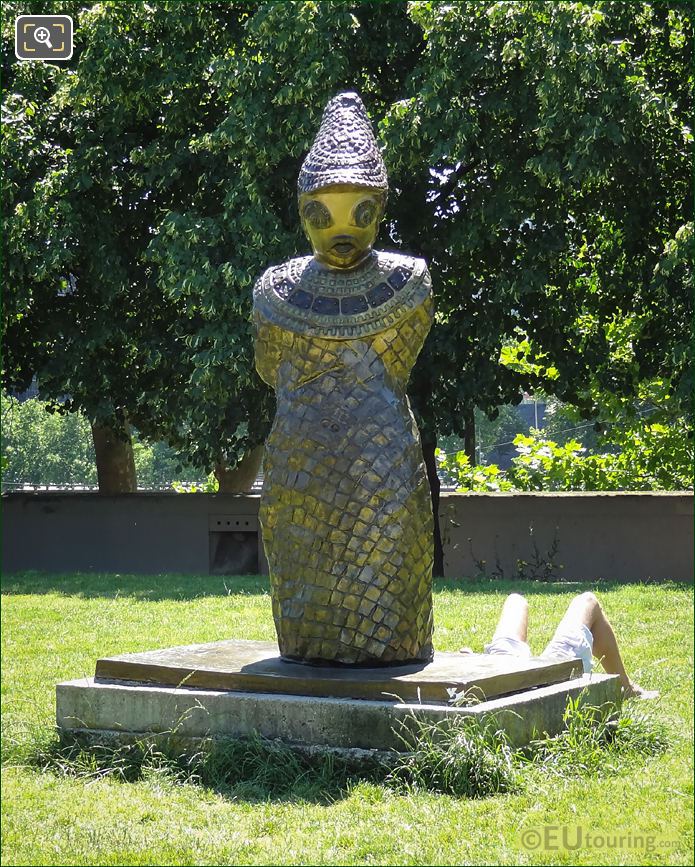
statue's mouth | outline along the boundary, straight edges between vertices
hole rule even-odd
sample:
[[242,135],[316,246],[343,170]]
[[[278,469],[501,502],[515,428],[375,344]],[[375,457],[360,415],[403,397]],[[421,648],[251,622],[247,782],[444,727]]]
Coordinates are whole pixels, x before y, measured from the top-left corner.
[[352,252],[356,249],[355,245],[350,239],[342,238],[332,244],[331,250],[340,255],[346,255]]

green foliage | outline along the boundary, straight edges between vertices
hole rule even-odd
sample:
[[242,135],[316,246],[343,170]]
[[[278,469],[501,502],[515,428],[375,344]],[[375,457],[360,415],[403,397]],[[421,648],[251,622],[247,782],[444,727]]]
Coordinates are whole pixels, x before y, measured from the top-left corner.
[[[66,65],[10,63],[4,106],[9,122],[4,155],[9,168],[3,186],[8,248],[8,281],[14,288],[4,312],[6,385],[19,390],[36,373],[42,398],[55,401],[68,394],[64,410],[82,410],[89,419],[120,428],[125,417],[151,441],[165,437],[206,468],[229,451],[231,463],[244,454],[251,436],[257,443],[268,420],[268,400],[252,377],[249,326],[235,307],[234,285],[223,285],[225,238],[204,214],[185,234],[186,244],[170,251],[183,261],[190,244],[195,248],[196,283],[214,287],[225,297],[206,319],[183,297],[165,294],[146,252],[151,239],[166,230],[166,217],[202,192],[204,209],[217,206],[228,169],[225,158],[217,161],[214,176],[200,176],[208,157],[198,158],[190,142],[200,130],[214,128],[225,112],[209,82],[215,57],[234,56],[249,5],[209,3],[199,7],[173,2],[157,4],[109,2],[60,11],[74,14],[76,51]],[[7,57],[11,57],[13,15],[2,26]],[[217,373],[213,393],[201,395],[197,384],[210,379],[209,370]],[[208,335],[210,315],[219,326],[217,332]],[[196,341],[191,355],[184,351],[188,340]],[[138,50],[133,50],[132,33],[137,33]]]
[[21,402],[8,397],[3,393],[1,397],[3,476],[4,482],[21,482],[37,484],[68,484],[95,485],[97,480],[91,429],[87,420],[77,412],[65,415],[51,413],[48,405],[36,399],[31,399]]
[[[383,244],[427,257],[433,275],[438,317],[409,387],[425,435],[460,434],[475,405],[489,413],[540,387],[592,416],[607,393],[632,404],[642,382],[660,379],[677,415],[686,414],[692,379],[687,337],[692,319],[691,210],[692,10],[681,3],[394,2],[146,3],[105,2],[92,5],[35,1],[6,3],[3,23],[5,168],[1,185],[8,285],[3,312],[5,386],[20,391],[36,373],[42,396],[116,428],[127,418],[148,440],[166,439],[208,473],[218,458],[233,464],[265,437],[273,411],[272,397],[254,372],[250,318],[252,280],[268,265],[307,251],[296,216],[295,185],[299,165],[315,134],[324,104],[341,87],[360,89],[379,130],[392,185]],[[56,64],[14,61],[12,47],[14,14],[26,11],[71,13],[76,26],[74,59]]]
[[[179,414],[189,422],[188,448],[194,458],[205,456],[209,463],[221,429],[225,431],[224,451],[232,463],[247,447],[262,441],[274,409],[271,394],[255,373],[250,319],[252,284],[267,266],[309,251],[301,232],[296,207],[296,180],[301,162],[316,133],[325,102],[340,89],[356,86],[378,106],[388,103],[390,93],[402,86],[408,69],[415,27],[407,18],[404,4],[325,2],[238,4],[244,12],[244,27],[234,48],[211,56],[208,47],[201,49],[208,65],[204,73],[217,113],[216,121],[190,130],[189,182],[196,188],[161,217],[158,231],[147,248],[146,259],[155,270],[161,294],[183,309],[177,328],[183,336],[177,350],[188,375],[186,391],[169,397],[170,406],[186,401]],[[173,415],[175,428],[180,420],[168,408],[165,415]]]
[[[546,438],[551,439],[559,444],[563,444],[573,439],[581,443],[587,454],[601,453],[610,450],[605,440],[605,433],[608,428],[607,422],[602,422],[595,416],[588,420],[582,416],[581,412],[578,408],[560,401],[550,395],[545,400],[545,411],[543,419],[543,433]],[[615,420],[615,425],[624,425],[626,420],[624,416]]]
[[498,408],[498,413],[495,419],[489,419],[486,414],[479,410],[475,412],[476,434],[476,450],[483,464],[486,455],[499,444],[512,442],[516,434],[520,432],[528,432],[529,426],[524,420],[518,410],[518,406],[510,405],[504,405]]
[[219,483],[213,472],[202,482],[188,482],[177,480],[172,482],[172,488],[179,493],[216,493],[219,489]]
[[513,485],[496,464],[480,465],[472,465],[466,453],[461,451],[455,453],[445,454],[438,449],[436,453],[439,473],[448,483],[457,485],[459,490],[487,492],[508,491],[513,490]]
[[[589,421],[583,418],[579,409],[541,392],[537,396],[539,404],[544,404],[544,413],[542,417],[543,436],[560,444],[572,439],[578,440],[588,453],[598,453],[606,450],[605,437],[597,429],[603,430],[608,424],[599,422],[596,418]],[[520,411],[520,405],[506,404],[496,408],[493,419],[477,408],[474,414],[476,454],[480,464],[487,464],[495,461],[495,454],[498,450],[511,451],[514,439],[518,433],[528,434],[533,425]],[[452,454],[464,449],[464,441],[457,436],[451,435],[437,439],[441,454]]]
[[497,465],[472,466],[464,452],[452,454],[438,454],[439,467],[443,476],[459,486],[459,490],[485,491],[565,491],[656,490],[686,490],[692,487],[693,447],[692,430],[685,420],[668,426],[648,420],[638,425],[614,429],[607,440],[617,451],[584,455],[585,449],[578,440],[572,439],[560,444],[548,438],[544,431],[532,429],[528,435],[518,434],[514,440],[516,454],[509,469],[502,472]]
[[404,735],[404,745],[408,751],[398,758],[387,779],[388,783],[398,789],[409,791],[424,790],[461,797],[481,797],[513,791],[519,787],[514,753],[504,732],[495,728],[491,722],[483,723],[475,717],[463,716],[451,721],[430,724],[415,717],[410,721],[415,732]]
[[623,772],[630,760],[657,755],[667,750],[669,741],[665,727],[635,702],[618,711],[613,705],[595,706],[583,701],[583,696],[569,697],[564,716],[565,728],[555,736],[533,741],[528,750],[532,760],[546,773],[570,778],[577,774],[607,776]]
[[430,259],[439,314],[409,389],[424,427],[442,434],[461,433],[473,405],[493,414],[500,404],[517,402],[522,391],[543,390],[579,407],[588,416],[595,414],[600,393],[609,392],[633,401],[640,381],[664,378],[681,415],[687,414],[691,363],[683,346],[692,325],[692,277],[687,248],[691,211],[692,9],[680,3],[461,3],[415,2],[408,6],[427,43],[408,93],[391,107],[381,125],[394,192],[390,202],[398,238]]
[[[185,457],[179,454],[164,442],[159,441],[151,444],[141,441],[135,431],[133,447],[138,489],[158,489],[171,487],[178,491],[177,485],[181,485],[183,490],[195,488],[201,484],[201,471],[187,463]],[[203,483],[203,490],[209,490],[208,486],[210,479]]]
[[[2,415],[2,440],[3,482],[8,483],[23,483],[37,485],[96,485],[97,479],[93,442],[90,424],[81,412],[63,413],[54,412],[51,404],[32,398],[21,402],[2,393],[0,404]],[[199,481],[200,473],[163,442],[147,443],[141,441],[135,432],[134,440],[134,457],[139,489],[155,489],[169,486],[175,478],[180,480],[181,487]]]

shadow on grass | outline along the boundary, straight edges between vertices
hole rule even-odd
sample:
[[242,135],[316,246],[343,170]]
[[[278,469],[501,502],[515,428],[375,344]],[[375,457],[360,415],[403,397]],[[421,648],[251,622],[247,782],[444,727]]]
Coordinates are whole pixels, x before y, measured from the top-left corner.
[[665,581],[660,579],[631,581],[590,578],[583,580],[552,581],[531,579],[502,579],[478,576],[474,578],[437,578],[434,582],[434,592],[448,592],[475,593],[505,596],[511,593],[518,593],[528,596],[545,596],[577,594],[587,591],[608,591],[632,587],[657,586],[663,589],[687,591],[690,586],[681,582]]
[[[164,574],[158,575],[95,573],[56,574],[30,571],[2,576],[2,593],[9,595],[30,595],[55,594],[85,598],[106,598],[127,597],[142,601],[185,601],[198,598],[236,595],[259,596],[269,593],[270,585],[268,575],[231,575],[227,576]],[[588,590],[609,590],[629,586],[630,582],[621,581],[593,580],[570,582],[551,582],[535,580],[507,580],[477,577],[473,578],[437,578],[434,583],[434,591],[503,595],[514,592],[530,595],[558,595],[582,592]],[[634,584],[656,583],[665,589],[684,589],[684,584],[660,582],[640,582]]]
[[569,700],[563,717],[564,727],[557,735],[532,741],[524,748],[514,748],[493,717],[488,720],[465,716],[436,722],[415,718],[402,742],[406,751],[357,751],[345,754],[320,748],[295,748],[279,740],[269,740],[256,733],[249,737],[199,742],[195,745],[171,732],[166,735],[130,735],[128,742],[109,740],[111,733],[65,733],[62,741],[55,737],[32,743],[21,764],[40,771],[87,782],[107,778],[126,784],[154,781],[159,785],[195,785],[226,798],[251,802],[308,802],[327,805],[349,796],[356,785],[364,782],[385,786],[402,795],[422,791],[462,798],[483,798],[522,790],[526,771],[535,771],[558,779],[573,780],[578,776],[599,777],[618,775],[669,749],[669,737],[661,720],[634,703],[630,708],[617,708],[610,702],[597,707],[579,697]]
[[202,743],[200,749],[183,753],[177,748],[175,739],[154,742],[145,738],[115,745],[83,742],[79,736],[68,735],[61,738],[47,739],[24,754],[21,766],[87,783],[99,779],[109,779],[125,784],[153,781],[171,785],[192,785],[212,791],[224,798],[252,803],[273,802],[304,802],[327,805],[347,797],[352,787],[360,782],[383,782],[391,769],[381,756],[358,760],[325,751],[300,752],[279,741],[268,740],[257,735],[244,739],[222,739],[213,745]]
[[151,575],[102,573],[81,573],[57,574],[30,571],[2,576],[2,593],[10,595],[29,595],[56,594],[86,598],[113,598],[126,596],[141,601],[179,600],[184,601],[203,597],[237,595],[261,595],[269,593],[269,577],[262,575],[192,575],[170,574]]

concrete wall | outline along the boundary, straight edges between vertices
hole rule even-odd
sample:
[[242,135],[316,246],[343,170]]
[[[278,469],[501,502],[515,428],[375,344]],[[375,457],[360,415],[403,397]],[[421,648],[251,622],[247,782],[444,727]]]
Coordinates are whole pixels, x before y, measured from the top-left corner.
[[543,493],[455,494],[443,495],[440,513],[447,576],[483,574],[507,578],[524,577],[560,580],[612,579],[622,581],[662,580],[693,581],[693,498],[691,493],[652,492],[579,492],[575,493]]
[[241,534],[254,538],[256,551],[255,562],[243,571],[252,573],[267,568],[258,543],[258,516],[259,496],[159,493],[141,493],[109,496],[90,492],[35,492],[3,494],[2,498],[3,522],[2,568],[7,571],[36,570],[56,573],[69,571],[145,573],[206,573],[214,571],[217,550],[226,537]]
[[[481,574],[506,578],[527,577],[569,580],[611,579],[624,581],[663,580],[693,581],[693,499],[690,493],[619,493],[501,494],[442,494],[440,514],[447,576],[457,577]],[[268,571],[258,538],[258,496],[160,493],[106,496],[95,493],[32,492],[2,495],[3,571],[39,570],[48,572],[101,571],[152,574],[165,572],[188,573]]]

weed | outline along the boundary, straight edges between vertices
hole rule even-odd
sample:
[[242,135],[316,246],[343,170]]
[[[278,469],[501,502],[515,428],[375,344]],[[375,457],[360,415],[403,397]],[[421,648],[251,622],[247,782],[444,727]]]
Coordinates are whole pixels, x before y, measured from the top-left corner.
[[579,774],[604,776],[623,772],[637,758],[656,755],[665,751],[668,745],[668,740],[664,726],[633,703],[618,711],[612,703],[601,706],[582,703],[582,695],[569,699],[564,716],[565,728],[555,736],[532,742],[527,754],[548,772],[570,778]]
[[398,789],[413,790],[426,790],[462,797],[476,798],[499,793],[512,791],[518,787],[516,757],[504,732],[472,716],[462,716],[435,723],[413,717],[408,720],[410,730],[398,733],[409,752],[401,754],[386,778],[386,783]]

